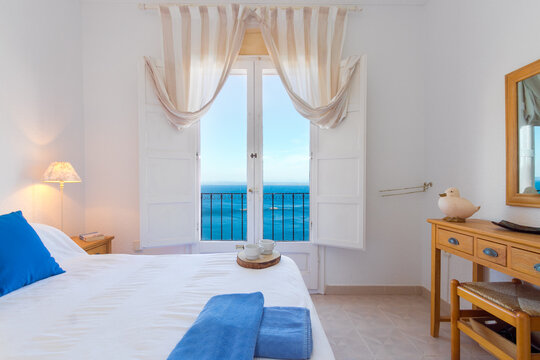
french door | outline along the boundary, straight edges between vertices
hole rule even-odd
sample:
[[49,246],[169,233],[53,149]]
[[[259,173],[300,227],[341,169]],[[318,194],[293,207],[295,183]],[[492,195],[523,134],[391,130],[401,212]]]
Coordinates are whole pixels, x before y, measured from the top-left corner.
[[[140,240],[133,243],[134,249],[170,246],[178,252],[234,252],[236,245],[254,243],[263,238],[278,240],[277,250],[295,260],[303,275],[308,289],[324,289],[324,251],[313,244],[354,249],[365,249],[365,180],[367,64],[363,55],[352,84],[347,117],[337,128],[326,130],[316,128],[304,119],[294,119],[298,116],[268,59],[258,57],[242,58],[236,65],[210,111],[201,121],[188,128],[180,130],[170,125],[153,90],[152,81],[141,58],[139,66],[139,140]],[[218,195],[209,195],[201,191],[201,183],[208,179],[209,169],[213,169],[218,181],[224,174],[242,182],[241,189]],[[274,173],[283,183],[294,182],[298,173],[303,173],[308,185],[304,191],[275,191],[271,189]],[[214,153],[222,156],[210,166],[208,144],[217,143]],[[224,220],[210,225],[213,230],[208,234],[208,210]],[[208,125],[219,130],[211,140],[207,135]],[[288,158],[279,153],[282,148],[291,150]],[[218,121],[211,125],[212,110]],[[303,145],[294,150],[295,141]],[[231,220],[227,223],[227,209]],[[284,220],[293,221],[285,226]]]
[[311,242],[310,200],[312,133],[309,121],[300,117],[294,109],[271,62],[266,57],[242,57],[236,63],[228,80],[208,114],[201,121],[199,132],[200,139],[198,157],[200,192],[200,239],[195,250],[201,253],[230,252],[247,243],[256,243],[262,239],[274,239],[277,243],[276,249],[294,260],[298,265],[309,289],[318,288],[318,248]]

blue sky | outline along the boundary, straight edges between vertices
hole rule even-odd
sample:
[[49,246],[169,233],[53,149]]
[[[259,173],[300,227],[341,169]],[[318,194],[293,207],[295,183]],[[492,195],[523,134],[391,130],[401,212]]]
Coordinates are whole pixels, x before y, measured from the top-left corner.
[[[201,120],[201,182],[205,184],[228,183],[246,183],[247,102],[246,75],[231,75],[209,111]],[[309,121],[297,113],[292,104],[277,75],[263,75],[263,173],[264,183],[298,183],[307,184],[309,180]]]

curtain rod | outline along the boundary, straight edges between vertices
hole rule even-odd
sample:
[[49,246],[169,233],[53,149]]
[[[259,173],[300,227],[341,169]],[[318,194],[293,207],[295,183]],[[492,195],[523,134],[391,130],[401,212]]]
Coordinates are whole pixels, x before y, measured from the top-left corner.
[[[345,9],[349,11],[353,11],[358,12],[362,11],[361,7],[354,5],[333,5],[320,4],[316,5],[294,6],[278,5],[268,6],[272,8],[289,8],[291,7],[295,9],[300,9],[304,7],[311,6],[331,6]],[[138,5],[139,9],[143,10],[154,9],[158,9],[160,4],[154,3],[139,3]],[[224,4],[202,4],[180,3],[164,3],[167,5],[177,5],[198,6],[202,5],[209,6],[218,6]],[[239,4],[243,5],[255,7],[264,7],[268,5],[261,4],[249,4]]]

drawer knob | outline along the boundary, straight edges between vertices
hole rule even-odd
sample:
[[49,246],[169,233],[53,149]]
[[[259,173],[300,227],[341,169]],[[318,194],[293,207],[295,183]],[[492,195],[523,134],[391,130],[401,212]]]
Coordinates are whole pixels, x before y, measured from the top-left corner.
[[459,245],[459,241],[456,238],[450,237],[448,240],[449,243],[453,245]]
[[498,257],[498,252],[495,250],[491,248],[484,248],[483,251],[484,254],[491,257]]
[[540,263],[538,263],[534,265],[534,269],[539,272],[540,272]]

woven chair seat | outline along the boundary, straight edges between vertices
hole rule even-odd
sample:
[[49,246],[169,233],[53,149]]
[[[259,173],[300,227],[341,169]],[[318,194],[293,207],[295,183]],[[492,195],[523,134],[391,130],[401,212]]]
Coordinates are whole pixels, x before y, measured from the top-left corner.
[[491,301],[504,308],[513,312],[522,311],[533,317],[540,317],[540,290],[525,284],[518,284],[511,282],[470,282],[466,283],[461,283],[460,286],[474,293]]

